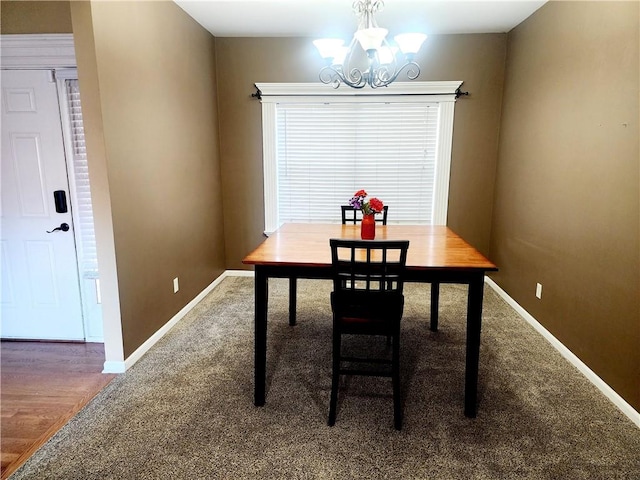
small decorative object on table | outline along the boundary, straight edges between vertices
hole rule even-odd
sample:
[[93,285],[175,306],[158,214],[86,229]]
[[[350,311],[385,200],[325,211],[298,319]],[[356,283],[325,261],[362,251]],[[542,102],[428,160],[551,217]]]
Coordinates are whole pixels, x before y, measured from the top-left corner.
[[358,190],[348,202],[351,206],[362,211],[363,216],[361,224],[361,238],[364,240],[371,240],[375,239],[375,221],[374,214],[382,212],[384,205],[382,201],[376,198],[372,198],[366,202],[367,192],[364,190]]

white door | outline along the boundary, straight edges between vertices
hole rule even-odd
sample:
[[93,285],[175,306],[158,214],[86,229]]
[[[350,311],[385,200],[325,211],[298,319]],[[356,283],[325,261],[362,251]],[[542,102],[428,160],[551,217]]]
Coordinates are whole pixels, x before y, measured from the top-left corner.
[[[84,340],[81,303],[71,208],[56,85],[47,70],[2,70],[1,75],[2,107],[1,123],[1,264],[2,274],[0,335],[4,338],[74,340]],[[66,197],[67,210],[64,214],[57,211],[54,196],[55,191],[62,191]],[[54,230],[64,224],[70,228]]]

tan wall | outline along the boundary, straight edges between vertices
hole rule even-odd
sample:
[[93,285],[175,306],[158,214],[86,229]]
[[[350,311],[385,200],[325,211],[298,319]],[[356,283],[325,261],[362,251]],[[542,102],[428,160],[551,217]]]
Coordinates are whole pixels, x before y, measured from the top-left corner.
[[[94,58],[78,64],[83,103],[98,98],[102,119],[91,117],[85,129],[102,129],[108,181],[112,217],[125,359],[217,277],[224,271],[224,245],[217,132],[215,68],[215,40],[172,2],[91,2],[91,14],[95,49]],[[172,285],[173,277],[180,277],[180,291],[174,295]]]
[[[500,272],[492,276],[502,288],[636,409],[640,411],[640,282],[639,59],[639,3],[633,2],[550,2],[509,34],[504,100],[490,256],[500,267]],[[535,299],[536,281],[543,285],[542,300]]]
[[[262,155],[261,107],[259,100],[250,98],[256,82],[317,82],[322,63],[309,38],[216,38],[217,58],[221,148],[227,268],[246,268],[241,263],[242,258],[261,242],[264,229]],[[486,254],[489,249],[494,180],[506,47],[506,34],[431,36],[417,59],[423,71],[418,80],[464,80],[463,88],[472,94],[458,101],[455,112],[448,225]]]
[[37,34],[72,33],[72,25],[69,1],[22,1],[2,1],[0,5],[0,33],[5,34]]

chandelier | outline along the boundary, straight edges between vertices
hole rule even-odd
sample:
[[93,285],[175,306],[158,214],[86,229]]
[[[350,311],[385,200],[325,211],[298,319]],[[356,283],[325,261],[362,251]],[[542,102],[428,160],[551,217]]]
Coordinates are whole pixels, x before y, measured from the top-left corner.
[[384,87],[396,80],[401,73],[405,72],[408,79],[413,81],[420,75],[420,66],[412,60],[427,36],[421,33],[404,33],[395,36],[393,44],[386,39],[388,30],[377,26],[374,15],[383,9],[384,0],[354,0],[353,9],[358,19],[358,27],[349,46],[345,46],[342,39],[317,39],[313,43],[328,64],[319,72],[320,81],[326,84],[332,84],[335,89],[343,83],[353,88],[360,89],[369,84],[372,88]]

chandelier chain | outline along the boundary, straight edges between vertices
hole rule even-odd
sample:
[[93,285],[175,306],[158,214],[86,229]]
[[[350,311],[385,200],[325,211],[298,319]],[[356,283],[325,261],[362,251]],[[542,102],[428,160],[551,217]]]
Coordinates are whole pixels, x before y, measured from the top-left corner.
[[377,27],[377,23],[375,21],[374,14],[383,10],[384,6],[384,0],[355,0],[352,5],[352,9],[359,19],[359,29]]

